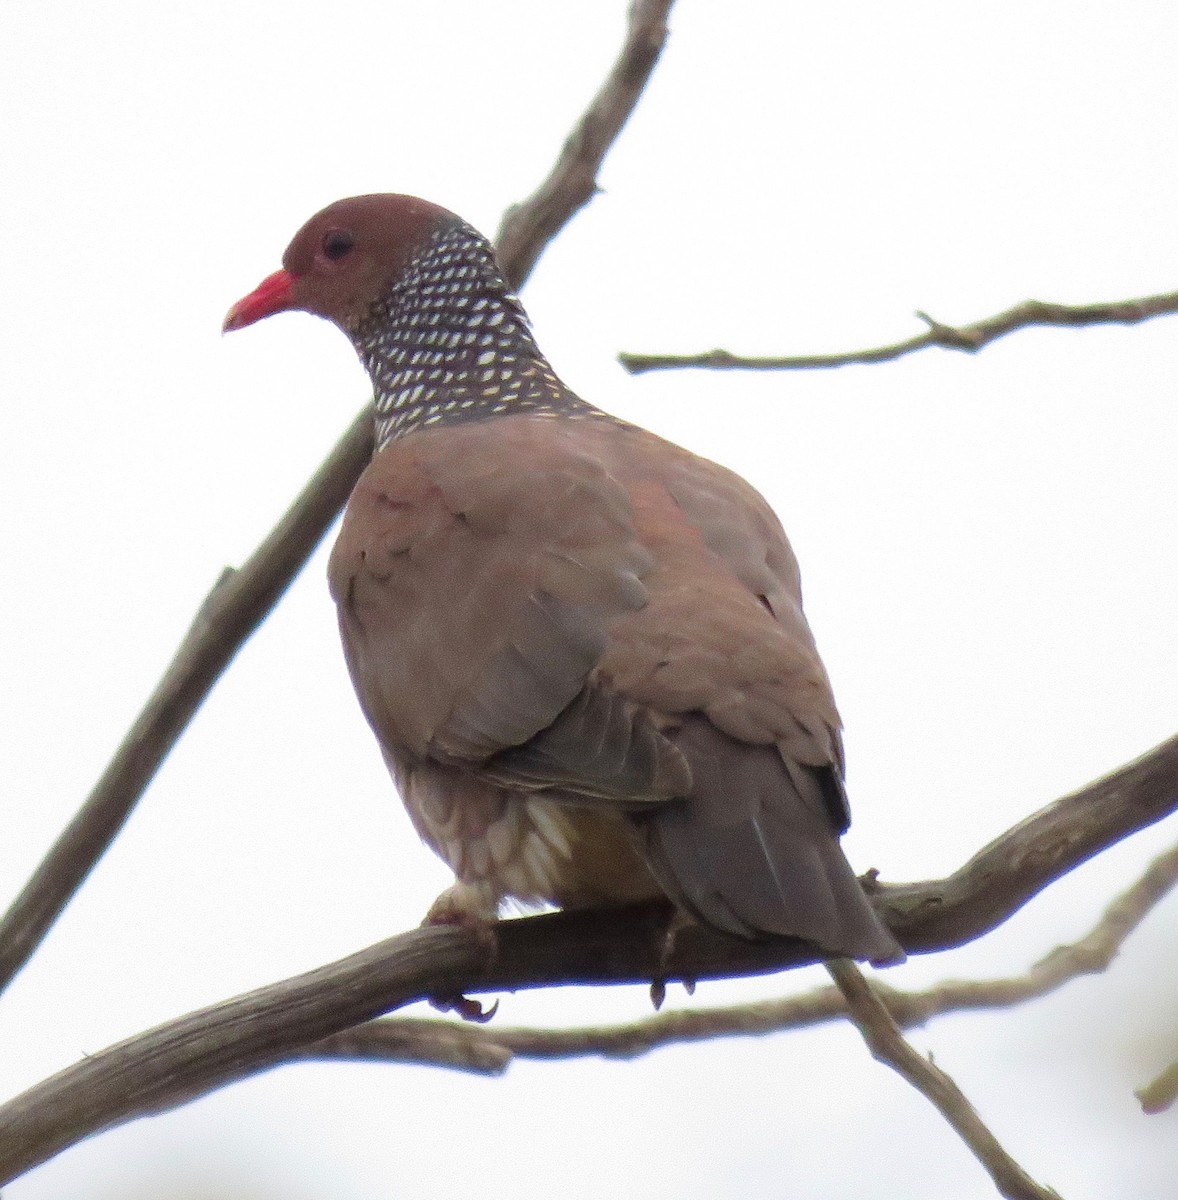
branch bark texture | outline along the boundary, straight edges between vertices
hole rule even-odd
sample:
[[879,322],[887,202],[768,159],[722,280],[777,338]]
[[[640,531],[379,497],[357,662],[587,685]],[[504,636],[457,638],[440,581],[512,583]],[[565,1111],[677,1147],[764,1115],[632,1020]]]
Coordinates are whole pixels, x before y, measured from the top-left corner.
[[161,1112],[198,1097],[225,1083],[273,1066],[280,1046],[313,1040],[416,999],[453,990],[456,982],[488,957],[488,941],[460,928],[424,928],[407,933],[317,970],[194,1013],[118,1044],[48,1079],[0,1110],[0,1186],[83,1138],[133,1118]]

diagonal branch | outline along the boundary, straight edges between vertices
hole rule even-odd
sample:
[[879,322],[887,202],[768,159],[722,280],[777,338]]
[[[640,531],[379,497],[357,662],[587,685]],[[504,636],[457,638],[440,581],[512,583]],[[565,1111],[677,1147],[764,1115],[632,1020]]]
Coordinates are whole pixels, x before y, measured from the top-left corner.
[[[226,571],[204,600],[175,657],[85,803],[64,830],[0,922],[0,992],[13,980],[124,824],[141,795],[219,677],[296,576],[339,513],[372,452],[371,416],[365,407],[273,530],[240,569]],[[666,38],[666,17],[674,0],[637,0],[631,11],[621,56],[566,144],[550,176],[531,198],[509,211],[500,235],[506,276],[517,289],[526,280],[543,249],[593,193],[595,172],[641,95]]]
[[916,315],[929,327],[922,333],[898,342],[870,348],[839,353],[789,356],[739,356],[722,349],[687,355],[671,355],[622,352],[617,356],[622,366],[632,374],[668,369],[769,370],[826,369],[850,365],[886,362],[933,346],[973,353],[1005,335],[1024,328],[1054,326],[1079,327],[1103,324],[1136,324],[1153,317],[1178,312],[1178,291],[1119,301],[1074,305],[1028,300],[995,315],[964,326],[949,326],[920,311]]
[[132,1118],[161,1112],[201,1096],[232,1079],[238,1079],[275,1065],[277,1048],[285,1044],[298,1045],[435,993],[456,994],[461,980],[488,963],[487,940],[468,930],[436,927],[413,930],[328,966],[191,1014],[103,1051],[48,1079],[0,1110],[0,1186],[79,1140]]
[[367,412],[359,416],[271,532],[240,569],[226,569],[203,602],[171,663],[82,807],[56,841],[0,922],[0,992],[4,989],[30,957],[89,872],[120,831],[156,771],[222,673],[287,588],[338,513],[368,457],[371,420]]
[[665,45],[668,36],[667,19],[673,0],[633,0],[624,47],[601,87],[572,130],[550,175],[529,198],[505,212],[496,239],[497,256],[509,280],[528,278],[543,248],[598,191],[596,176],[609,149],[635,109]]
[[[97,1054],[39,1084],[0,1108],[0,1185],[79,1140],[136,1117],[164,1111],[224,1085],[297,1057],[300,1046],[317,1058],[316,1042],[417,998],[571,984],[646,982],[655,977],[692,980],[777,971],[819,959],[812,946],[790,938],[748,943],[699,927],[681,929],[668,956],[665,943],[666,910],[649,907],[624,910],[560,913],[502,922],[497,928],[495,954],[489,958],[485,939],[457,927],[417,930],[386,941],[339,962],[180,1018]],[[991,843],[946,880],[875,888],[874,901],[907,950],[922,952],[947,948],[974,939],[1016,911],[1033,894],[1104,847],[1178,808],[1178,740],[1176,736],[1132,764],[1034,814]],[[446,1045],[436,1041],[433,1060],[466,1067],[457,1034]],[[502,1051],[485,1047],[482,1062],[487,1071],[507,1065]]]
[[1003,921],[1045,886],[1095,854],[1178,809],[1178,738],[1177,734],[1138,759],[1036,812],[978,852],[961,868],[934,889],[924,884],[880,885],[876,896],[889,924],[908,950],[918,952],[940,949],[974,940]]
[[952,1078],[908,1043],[886,1006],[875,994],[855,963],[847,959],[834,959],[827,963],[827,968],[844,998],[851,1016],[874,1058],[894,1070],[932,1103],[989,1173],[1001,1195],[1011,1200],[1060,1200],[1057,1193],[1036,1183],[1005,1150]]

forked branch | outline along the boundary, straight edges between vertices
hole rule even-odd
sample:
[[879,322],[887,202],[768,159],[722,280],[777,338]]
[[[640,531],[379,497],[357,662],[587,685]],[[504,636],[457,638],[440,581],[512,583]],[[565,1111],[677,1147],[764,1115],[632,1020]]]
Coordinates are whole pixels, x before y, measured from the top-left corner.
[[617,356],[622,366],[632,374],[669,369],[753,370],[770,371],[831,368],[891,361],[922,350],[935,347],[972,353],[1008,334],[1025,328],[1058,326],[1077,327],[1104,324],[1136,324],[1154,317],[1178,312],[1178,291],[1113,302],[1073,305],[1027,300],[995,315],[960,327],[945,324],[920,311],[916,315],[928,326],[924,332],[895,343],[837,353],[785,356],[743,356],[721,349],[683,355],[622,352]]
[[[483,939],[459,928],[423,929],[404,934],[328,966],[183,1017],[97,1054],[47,1080],[0,1108],[0,1185],[83,1138],[136,1117],[168,1109],[224,1085],[299,1056],[300,1049],[422,997],[571,984],[645,982],[655,977],[690,980],[770,972],[817,960],[812,946],[788,939],[750,944],[698,927],[682,930],[667,961],[664,910],[640,908],[605,912],[560,913],[500,923],[493,954]],[[975,938],[1016,911],[1030,896],[1104,847],[1178,808],[1178,740],[1176,736],[1134,763],[1038,812],[994,841],[946,880],[880,887],[873,893],[880,912],[910,952],[944,949]]]

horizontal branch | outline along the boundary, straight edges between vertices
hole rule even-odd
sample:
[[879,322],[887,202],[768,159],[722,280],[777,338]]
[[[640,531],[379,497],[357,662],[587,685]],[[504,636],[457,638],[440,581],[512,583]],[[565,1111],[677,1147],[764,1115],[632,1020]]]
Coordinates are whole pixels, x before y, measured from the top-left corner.
[[[802,994],[733,1006],[692,1008],[662,1012],[630,1024],[552,1029],[481,1026],[428,1018],[381,1018],[294,1051],[289,1060],[423,1063],[485,1074],[501,1074],[515,1058],[546,1061],[583,1057],[633,1059],[661,1047],[731,1036],[759,1036],[823,1024],[846,1017],[846,1005],[837,987],[825,986]],[[876,977],[872,987],[898,1025],[905,1029],[926,1024],[932,1018],[949,1013],[1006,1009],[1051,993],[1077,977],[1106,971],[1126,939],[1178,882],[1178,846],[1157,857],[1137,881],[1112,901],[1090,931],[1075,942],[1054,948],[1022,974],[988,979],[945,980],[917,991],[894,989]]]
[[1178,291],[1119,301],[1074,305],[1027,300],[991,317],[961,327],[945,324],[920,311],[916,315],[928,326],[924,332],[896,343],[838,353],[788,356],[739,356],[722,349],[687,355],[653,354],[622,352],[617,357],[622,366],[632,374],[668,369],[773,370],[824,369],[889,361],[932,347],[973,352],[1006,335],[1023,328],[1056,326],[1077,327],[1105,324],[1135,324],[1154,317],[1178,312]]
[[[550,914],[499,923],[492,956],[486,940],[460,928],[431,928],[403,934],[339,962],[183,1017],[101,1052],[39,1084],[0,1108],[0,1185],[84,1137],[136,1117],[160,1111],[287,1060],[293,1051],[422,997],[576,984],[647,982],[654,978],[690,980],[769,972],[819,960],[813,946],[790,938],[748,943],[697,926],[681,929],[668,956],[665,945],[666,910],[648,906],[622,910]],[[1178,735],[1130,765],[1036,813],[990,844],[944,881],[870,887],[875,904],[907,949],[916,953],[944,949],[976,938],[1008,917],[1037,892],[1093,854],[1178,808]]]
[[[372,452],[372,419],[366,405],[270,534],[239,570],[228,569],[207,596],[173,660],[90,795],[0,921],[0,991],[4,990],[29,958],[123,825],[187,724],[239,650],[292,582],[341,510]],[[501,231],[504,274],[516,289],[526,280],[543,249],[593,194],[596,170],[637,102],[666,38],[666,16],[674,0],[637,0],[632,9],[620,58],[570,137],[548,178],[531,198],[511,209]]]

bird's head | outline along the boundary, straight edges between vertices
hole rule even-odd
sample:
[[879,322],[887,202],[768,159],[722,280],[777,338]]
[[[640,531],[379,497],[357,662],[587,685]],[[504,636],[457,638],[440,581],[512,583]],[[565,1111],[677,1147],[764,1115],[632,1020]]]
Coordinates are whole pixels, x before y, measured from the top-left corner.
[[232,306],[223,323],[223,332],[239,330],[279,311],[301,310],[326,318],[348,333],[397,280],[416,251],[438,231],[460,220],[447,210],[415,197],[396,194],[373,194],[338,200],[314,216],[299,230],[283,255],[283,268],[267,277],[257,288]]

